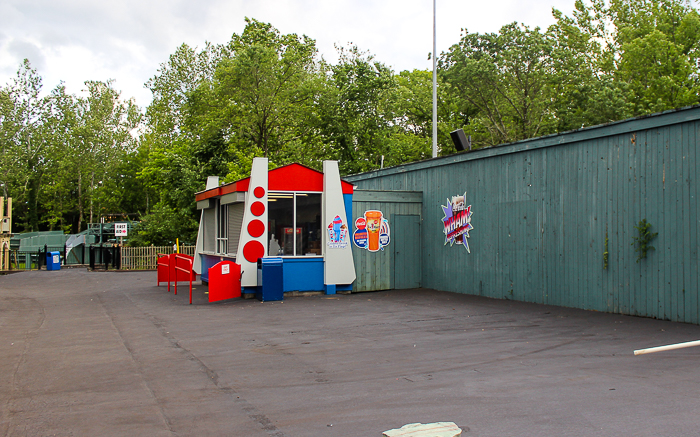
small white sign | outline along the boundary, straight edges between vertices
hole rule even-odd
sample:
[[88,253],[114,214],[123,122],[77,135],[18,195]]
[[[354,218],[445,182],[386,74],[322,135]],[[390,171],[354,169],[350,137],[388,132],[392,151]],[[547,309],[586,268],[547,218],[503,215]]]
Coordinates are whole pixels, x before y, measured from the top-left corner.
[[115,223],[115,236],[119,237],[123,237],[127,236],[128,231],[127,230],[127,223]]
[[56,264],[60,263],[60,260],[59,255],[53,255],[53,263]]
[[222,275],[229,274],[230,272],[230,265],[226,264],[224,264],[223,266],[222,264],[222,269],[221,271]]

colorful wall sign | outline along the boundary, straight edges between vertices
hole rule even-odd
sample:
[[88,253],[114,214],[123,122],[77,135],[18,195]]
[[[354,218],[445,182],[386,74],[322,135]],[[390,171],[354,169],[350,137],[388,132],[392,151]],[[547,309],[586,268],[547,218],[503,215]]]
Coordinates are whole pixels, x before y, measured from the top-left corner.
[[356,219],[355,224],[356,230],[353,235],[353,241],[358,248],[369,250],[371,252],[377,252],[389,244],[390,240],[390,229],[388,220],[384,218],[381,211],[374,210],[370,210],[365,212],[363,216]]
[[329,248],[339,248],[341,249],[346,247],[348,243],[347,242],[348,229],[347,225],[343,223],[341,216],[335,216],[334,220],[328,225],[328,231],[329,237],[328,244]]
[[464,245],[466,251],[470,253],[470,249],[468,243],[467,238],[469,238],[469,231],[474,229],[471,223],[472,213],[472,205],[465,206],[466,192],[461,196],[453,196],[451,202],[448,198],[446,206],[441,205],[444,215],[443,222],[445,238],[445,246],[449,242],[451,247],[454,243]]

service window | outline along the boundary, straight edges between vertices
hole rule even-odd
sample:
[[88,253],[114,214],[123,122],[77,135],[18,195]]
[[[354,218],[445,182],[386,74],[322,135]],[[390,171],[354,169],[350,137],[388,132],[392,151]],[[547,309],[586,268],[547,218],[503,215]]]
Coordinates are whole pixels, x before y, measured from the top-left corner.
[[[269,256],[306,256],[321,255],[321,193],[286,193],[270,192],[268,196],[268,215],[270,235]],[[276,249],[277,253],[273,253]]]

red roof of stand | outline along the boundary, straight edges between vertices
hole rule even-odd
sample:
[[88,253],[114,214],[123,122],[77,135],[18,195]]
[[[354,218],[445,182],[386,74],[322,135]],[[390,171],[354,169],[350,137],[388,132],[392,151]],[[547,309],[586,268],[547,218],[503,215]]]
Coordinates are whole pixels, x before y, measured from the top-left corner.
[[[293,163],[268,171],[268,191],[296,191],[323,192],[323,173],[313,169],[297,163]],[[235,192],[248,192],[250,177],[242,179],[210,189],[195,194],[196,201],[199,201]],[[353,185],[347,182],[341,180],[342,190],[343,194],[353,194]]]

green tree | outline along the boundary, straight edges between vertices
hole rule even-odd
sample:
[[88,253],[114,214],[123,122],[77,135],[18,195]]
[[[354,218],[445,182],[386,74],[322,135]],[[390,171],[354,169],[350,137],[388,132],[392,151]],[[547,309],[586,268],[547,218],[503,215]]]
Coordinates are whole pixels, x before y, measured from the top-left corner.
[[0,159],[0,181],[3,185],[3,194],[6,190],[8,196],[14,198],[14,223],[16,227],[22,226],[26,230],[39,230],[39,199],[45,167],[48,152],[43,136],[43,121],[47,108],[47,100],[40,96],[42,85],[41,78],[26,58],[12,82],[0,90],[0,124],[2,128],[0,135],[1,154]]
[[555,57],[559,96],[556,102],[557,117],[560,122],[559,130],[566,130],[684,106],[700,102],[698,83],[699,64],[700,22],[698,13],[687,1],[675,0],[666,1],[646,0],[613,0],[608,3],[602,0],[593,0],[589,3],[578,0],[571,18],[553,10],[557,22],[551,29],[555,37]]
[[556,123],[551,103],[555,96],[553,84],[552,43],[549,33],[542,33],[539,28],[531,29],[524,25],[513,23],[502,27],[498,33],[483,34],[466,33],[458,44],[452,46],[440,59],[440,68],[446,82],[456,91],[463,101],[462,113],[474,115],[469,118],[466,128],[472,134],[476,145],[492,145],[520,140],[553,132]]
[[[396,86],[389,94],[389,107],[392,114],[392,134],[390,140],[390,147],[388,165],[394,165],[426,159],[432,157],[432,72],[425,70],[401,71],[395,78]],[[460,108],[460,100],[455,98],[458,94],[451,89],[449,84],[445,83],[442,76],[438,75],[437,99],[438,103],[438,143],[439,155],[447,155],[457,152],[450,136],[450,132],[467,124],[469,119],[469,114],[462,113],[460,109],[470,109],[470,105]]]
[[552,35],[553,50],[552,55],[556,96],[552,104],[557,120],[557,131],[565,131],[631,117],[634,109],[628,102],[628,85],[615,79],[614,66],[615,54],[608,43],[611,37],[606,26],[606,20],[600,12],[587,9],[583,3],[578,1],[572,17],[566,17],[559,10],[554,10],[553,14],[557,21],[549,30]]
[[635,115],[671,109],[697,103],[700,89],[699,69],[700,51],[700,17],[688,2],[674,1],[626,0],[616,0],[611,2],[608,12],[617,31],[615,42],[620,55],[617,73],[620,81],[629,84],[634,99],[633,103]]
[[304,115],[314,98],[313,77],[316,71],[315,59],[317,52],[314,40],[304,35],[282,34],[269,24],[246,18],[246,26],[241,35],[234,34],[231,41],[227,46],[230,56],[224,57],[218,65],[212,82],[204,84],[191,97],[191,121],[199,126],[198,132],[202,140],[210,142],[224,140],[231,146],[233,156],[250,149],[259,150],[263,155],[280,164],[285,163],[286,149],[304,136],[308,126],[304,122]]
[[155,205],[150,213],[141,217],[141,221],[136,228],[137,234],[129,239],[129,244],[133,246],[162,245],[169,245],[174,243],[178,239],[183,243],[195,244],[198,227],[198,223],[188,211],[181,209],[170,208],[162,202]]
[[389,91],[395,87],[394,75],[387,66],[375,60],[369,53],[360,51],[356,46],[346,48],[339,48],[339,62],[335,65],[323,65],[325,83],[317,107],[317,121],[323,147],[321,154],[324,158],[338,160],[341,173],[347,174],[380,168],[382,155],[388,155],[390,133],[390,121],[392,117],[386,104]]
[[73,160],[74,138],[74,129],[78,126],[77,111],[77,99],[72,95],[67,94],[63,84],[59,84],[48,96],[49,109],[44,117],[45,139],[52,152],[46,161],[46,174],[44,180],[41,201],[43,214],[40,221],[47,225],[49,230],[57,228],[67,231],[77,232],[79,230],[73,226],[77,219],[77,211],[75,166]]
[[150,207],[162,201],[171,208],[181,208],[192,210],[192,194],[204,188],[204,180],[208,174],[202,173],[211,170],[201,168],[202,161],[195,159],[192,143],[196,135],[192,135],[186,124],[188,113],[187,107],[190,96],[201,84],[212,79],[214,70],[222,55],[222,47],[207,43],[203,49],[198,50],[182,43],[170,57],[167,63],[161,64],[157,74],[146,83],[153,95],[153,99],[146,111],[144,131],[139,140],[139,155],[142,166],[138,172],[138,176],[150,196],[147,200],[146,211],[150,211]]
[[87,215],[89,223],[94,223],[101,214],[108,212],[107,208],[115,204],[113,193],[108,186],[107,181],[115,177],[125,155],[134,151],[136,143],[132,132],[139,126],[141,115],[140,110],[132,100],[123,101],[119,100],[119,92],[112,87],[112,82],[86,81],[88,96],[84,98],[78,98],[75,106],[76,112],[77,124],[72,130],[71,162],[73,163],[73,173],[77,176],[78,230],[82,230],[84,221]]

